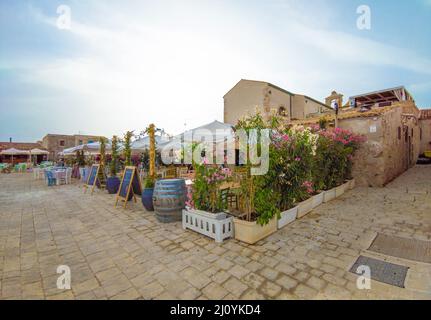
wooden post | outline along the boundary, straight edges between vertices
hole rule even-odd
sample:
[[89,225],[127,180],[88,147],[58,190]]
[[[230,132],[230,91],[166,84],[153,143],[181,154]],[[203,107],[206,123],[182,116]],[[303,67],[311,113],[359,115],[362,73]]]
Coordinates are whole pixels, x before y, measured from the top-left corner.
[[155,128],[154,124],[150,124],[148,132],[150,141],[150,150],[149,154],[150,158],[149,174],[152,179],[155,179],[155,161],[156,157],[155,142]]

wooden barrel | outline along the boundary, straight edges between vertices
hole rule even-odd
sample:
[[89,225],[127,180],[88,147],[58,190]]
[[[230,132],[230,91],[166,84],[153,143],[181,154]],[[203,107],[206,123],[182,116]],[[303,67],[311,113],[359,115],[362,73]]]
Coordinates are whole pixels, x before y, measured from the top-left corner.
[[154,190],[153,199],[153,204],[155,212],[156,217],[160,222],[165,223],[173,222],[182,220],[182,211],[185,207],[186,195],[186,188],[184,179],[164,179],[156,182]]

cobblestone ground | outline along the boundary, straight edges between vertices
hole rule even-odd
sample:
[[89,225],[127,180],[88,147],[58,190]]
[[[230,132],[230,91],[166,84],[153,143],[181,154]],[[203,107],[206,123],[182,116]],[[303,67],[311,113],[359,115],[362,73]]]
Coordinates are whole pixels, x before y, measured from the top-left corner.
[[[211,240],[190,231],[183,231],[180,223],[166,225],[158,223],[152,214],[145,211],[140,203],[130,205],[128,209],[114,208],[114,197],[98,191],[92,196],[83,193],[82,186],[75,185],[52,187],[45,186],[42,181],[34,181],[30,174],[0,175],[0,283],[2,299],[247,299],[408,299],[412,298],[431,299],[431,265],[381,255],[366,251],[377,232],[422,240],[431,240],[431,166],[414,168],[383,189],[356,188],[335,201],[323,205],[308,215],[254,246],[247,245],[232,239],[218,246]],[[371,290],[364,291],[356,288],[357,275],[347,272],[360,254],[381,259],[410,267],[404,289],[391,286],[373,281]],[[56,272],[59,264],[71,267],[72,290],[58,290],[56,284],[58,276]]]

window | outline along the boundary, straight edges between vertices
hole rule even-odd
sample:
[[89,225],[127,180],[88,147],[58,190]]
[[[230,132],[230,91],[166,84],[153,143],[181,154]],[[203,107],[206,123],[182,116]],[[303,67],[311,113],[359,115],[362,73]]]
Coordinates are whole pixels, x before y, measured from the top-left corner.
[[94,143],[94,141],[92,140],[88,140],[88,143]]
[[414,135],[414,130],[412,127],[411,132],[411,136],[413,139]]
[[65,141],[64,140],[60,140],[59,143],[60,146],[63,147],[65,146]]
[[401,140],[401,127],[398,127],[398,139]]
[[79,140],[79,145],[82,145],[83,144],[83,140]]
[[405,134],[405,142],[408,142],[408,137],[409,129],[410,128],[406,127]]
[[287,116],[286,109],[284,106],[280,106],[278,110],[278,115],[283,116]]

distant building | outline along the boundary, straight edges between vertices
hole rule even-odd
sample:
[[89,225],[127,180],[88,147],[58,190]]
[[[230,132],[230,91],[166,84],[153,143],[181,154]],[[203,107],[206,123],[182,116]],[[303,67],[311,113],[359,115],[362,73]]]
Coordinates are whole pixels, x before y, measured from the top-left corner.
[[58,160],[58,154],[65,149],[74,147],[80,145],[99,141],[100,136],[88,135],[70,135],[52,134],[48,134],[43,138],[41,143],[43,147],[49,151],[49,157],[48,155],[49,160]]
[[286,118],[287,121],[298,119],[305,119],[311,117],[315,117],[324,114],[333,113],[333,110],[327,105],[317,100],[305,95],[295,94],[272,84],[268,82],[241,79],[224,97],[224,122],[234,125],[245,116],[255,114],[258,110],[266,119],[273,113],[277,113]]
[[[343,105],[343,95],[333,91],[326,100],[327,102],[336,100],[339,106],[345,106],[339,110],[338,126],[366,136],[368,140],[355,156],[353,174],[359,185],[378,187],[385,185],[416,164],[418,158],[421,151],[431,140],[431,115],[418,109],[412,97],[404,87],[397,87],[354,96],[350,98],[348,102]],[[319,123],[319,117],[296,121],[294,123],[307,125]],[[326,118],[334,126],[335,115],[331,115]],[[424,122],[429,118],[429,123]]]
[[392,103],[407,101],[411,101],[414,102],[414,100],[410,94],[404,86],[398,87],[376,91],[364,94],[357,95],[349,98],[349,104],[360,108],[379,107],[383,107],[392,105]]
[[[18,142],[0,142],[0,152],[4,150],[12,149],[16,149],[26,151],[30,151],[34,149],[46,150],[40,143]],[[9,163],[13,160],[14,163],[24,163],[29,161],[29,155],[15,155],[12,157],[8,155],[0,155],[0,163]],[[46,155],[34,155],[35,159],[34,160],[38,163],[46,159]]]

